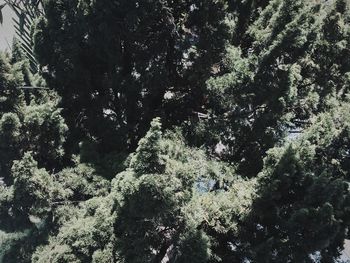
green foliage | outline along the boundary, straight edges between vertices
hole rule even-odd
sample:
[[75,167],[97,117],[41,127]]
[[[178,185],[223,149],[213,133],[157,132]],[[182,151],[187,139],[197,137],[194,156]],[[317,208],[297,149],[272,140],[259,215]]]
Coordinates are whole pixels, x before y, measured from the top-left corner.
[[13,183],[9,174],[13,161],[21,158],[26,151],[31,151],[33,155],[38,162],[40,167],[44,167],[50,170],[60,167],[64,152],[63,145],[67,132],[67,127],[64,120],[61,115],[61,111],[58,107],[59,100],[54,94],[50,96],[37,93],[32,98],[27,94],[25,99],[19,86],[31,84],[31,74],[27,72],[27,68],[25,60],[21,60],[21,52],[14,47],[12,58],[12,64],[8,63],[8,59],[3,56],[0,60],[0,83],[1,87],[0,112],[0,154],[1,158],[0,165],[0,177],[4,178],[6,183]]
[[[350,196],[347,178],[347,170],[340,167],[348,161],[348,155],[332,156],[330,149],[334,148],[340,140],[344,140],[344,133],[348,130],[349,120],[347,116],[340,116],[336,113],[320,115],[318,120],[298,141],[282,148],[273,149],[265,160],[265,167],[259,178],[259,196],[254,202],[249,220],[252,225],[243,232],[251,246],[252,258],[257,262],[264,262],[268,261],[277,262],[313,262],[309,256],[314,253],[321,251],[322,262],[328,262],[339,257],[339,252],[342,248],[347,226],[349,225],[349,206]],[[346,110],[349,106],[345,106],[340,112]],[[326,155],[324,149],[328,149]]]
[[298,61],[302,58],[315,37],[318,24],[316,17],[320,15],[316,8],[310,4],[294,1],[272,1],[269,6],[264,9],[258,19],[247,29],[247,35],[250,39],[248,47],[228,46],[225,59],[222,66],[223,73],[214,78],[209,79],[207,83],[212,101],[214,119],[208,122],[208,128],[216,128],[222,134],[215,142],[221,141],[227,145],[227,158],[239,163],[239,172],[248,176],[255,176],[263,166],[262,158],[266,150],[272,147],[283,135],[287,127],[293,124],[293,119],[301,119],[294,112],[295,103],[301,98],[298,93],[299,89],[295,83],[300,78]]
[[0,164],[0,173],[5,180],[10,180],[10,175],[9,175],[13,160],[19,158],[20,154],[19,149],[21,124],[17,114],[13,113],[6,113],[2,115],[0,122]]
[[15,38],[14,37],[12,46],[10,63],[12,64],[14,69],[22,73],[23,77],[23,85],[28,86],[30,86],[32,81],[32,75],[30,71],[29,62],[25,57],[22,50],[19,41]]
[[256,176],[263,166],[263,159],[267,150],[273,147],[284,138],[288,129],[298,129],[308,123],[308,119],[322,111],[329,110],[337,100],[343,101],[346,97],[349,66],[346,60],[348,50],[348,15],[346,3],[342,1],[337,1],[323,5],[317,2],[291,1],[271,1],[254,22],[250,25],[245,34],[245,42],[240,45],[234,43],[226,46],[226,54],[215,76],[207,81],[210,103],[208,111],[211,117],[199,131],[203,139],[201,142],[213,147],[220,141],[227,147],[224,156],[228,160],[239,164],[238,170],[241,174],[249,177]]
[[51,100],[45,103],[37,104],[34,101],[23,110],[24,117],[23,122],[24,135],[23,142],[34,155],[40,164],[50,169],[57,167],[64,154],[63,145],[68,128],[67,127],[64,120],[61,115],[61,109],[57,108],[57,101]]
[[49,174],[43,169],[37,169],[37,162],[33,159],[31,151],[24,154],[23,160],[15,161],[12,168],[12,175],[14,179],[13,190],[14,200],[14,213],[29,219],[29,216],[42,217],[46,215],[50,211],[51,189],[50,190],[52,181]]
[[[114,181],[113,193],[117,195],[118,204],[116,222],[117,247],[127,262],[159,262],[165,258],[179,262],[206,262],[209,258],[220,257],[211,252],[216,252],[216,246],[220,241],[218,236],[224,232],[237,232],[237,221],[244,218],[244,211],[248,211],[254,192],[254,184],[242,181],[237,178],[230,178],[229,169],[225,168],[225,164],[221,164],[208,160],[202,152],[197,150],[188,148],[176,133],[159,136],[159,124],[154,120],[148,133],[140,142],[139,146],[130,164],[131,169],[118,175]],[[157,160],[161,157],[163,167],[162,171],[149,169],[134,171],[135,160],[144,164],[154,163],[147,158],[139,158],[140,152],[145,153],[145,149],[151,149],[153,160]],[[209,192],[200,190],[199,185],[211,184],[215,180],[219,181],[226,178],[227,187],[231,190],[227,192]],[[153,151],[157,145],[161,146],[156,155]],[[211,239],[214,241],[212,246]]]
[[33,102],[30,105],[19,108],[18,114],[14,113],[3,113],[0,123],[1,128],[0,131],[0,153],[2,156],[0,168],[3,172],[2,177],[9,181],[9,169],[12,165],[12,161],[20,158],[25,151],[31,151],[36,160],[38,161],[40,166],[52,170],[60,166],[64,154],[63,147],[65,140],[65,135],[67,131],[67,127],[63,119],[60,114],[60,109],[57,108],[57,102],[53,101],[48,101],[39,105]]
[[[137,1],[131,0],[48,0],[43,2],[42,15],[35,24],[33,33],[35,53],[40,64],[40,71],[34,75],[29,71],[32,61],[20,42],[14,40],[12,54],[0,54],[0,262],[13,263],[98,263],[191,262],[206,263],[229,262],[337,262],[349,233],[350,217],[350,172],[349,29],[350,15],[348,0],[325,1],[277,0],[264,1],[216,0]],[[32,49],[32,36],[25,23],[30,23],[21,12],[19,29],[23,29]],[[49,89],[22,89],[23,86],[49,86]],[[26,4],[40,4],[37,0]]]
[[[60,262],[60,260],[77,260],[79,251],[86,251],[90,246],[97,250],[96,246],[90,238],[92,229],[96,228],[94,238],[103,244],[99,247],[102,251],[109,238],[112,230],[107,230],[112,224],[113,216],[107,221],[111,207],[110,202],[105,202],[103,198],[108,194],[109,182],[96,175],[93,168],[80,164],[73,168],[68,168],[63,170],[55,176],[49,175],[46,170],[37,168],[37,162],[31,157],[30,153],[26,153],[21,161],[15,161],[12,170],[14,182],[11,187],[2,186],[0,200],[0,207],[1,229],[8,231],[13,235],[19,235],[19,231],[26,229],[27,234],[16,239],[7,251],[4,251],[4,258],[14,260],[9,262],[30,262],[33,253],[33,262],[47,262],[48,258],[53,262]],[[62,232],[58,237],[54,236],[50,239],[50,243],[46,249],[39,249],[35,255],[34,250],[45,244],[48,234],[56,229]],[[14,256],[15,250],[21,248],[21,253]],[[75,250],[70,250],[68,244],[72,245]],[[63,241],[61,245],[56,239]],[[100,204],[106,205],[98,208]],[[5,250],[6,245],[2,246]],[[86,226],[90,225],[91,229]]]
[[0,113],[3,114],[9,112],[14,112],[14,113],[18,112],[18,108],[24,103],[24,98],[22,93],[19,89],[15,88],[21,83],[21,79],[18,79],[18,75],[14,69],[11,66],[7,58],[4,53],[0,53],[0,88],[1,86],[0,93]]
[[207,262],[209,258],[211,253],[209,249],[210,245],[210,241],[208,237],[201,231],[195,228],[193,229],[187,228],[183,234],[179,238],[178,250],[176,254],[174,262],[180,263],[191,262],[198,263],[203,262]]
[[[38,263],[48,261],[53,263],[64,262],[97,262],[102,263],[104,259],[109,258],[107,253],[113,246],[113,223],[114,217],[111,212],[111,202],[105,198],[100,197],[91,199],[78,210],[76,215],[72,217],[64,223],[62,225],[57,236],[51,237],[48,245],[39,248],[34,255],[33,253],[32,262]],[[101,251],[107,252],[101,256]],[[111,254],[110,258],[115,258],[115,256]]]
[[[191,109],[198,111],[202,105],[204,80],[211,74],[212,65],[219,62],[223,47],[229,34],[229,28],[225,22],[227,5],[226,1],[136,1],[80,1],[64,0],[60,1],[45,1],[44,6],[46,14],[38,23],[34,34],[35,50],[41,65],[48,71],[44,75],[49,85],[56,90],[62,97],[63,112],[68,124],[72,131],[70,145],[74,145],[86,135],[96,138],[106,153],[115,150],[135,149],[138,141],[146,132],[152,119],[156,116],[163,115],[167,126],[180,123],[191,115]],[[165,94],[171,94],[171,98],[167,100]]]
[[[159,120],[155,119],[147,135],[141,140],[129,166],[124,172],[118,174],[112,182],[113,186],[108,196],[94,197],[80,204],[77,208],[62,207],[62,212],[57,209],[54,215],[61,217],[58,234],[49,238],[49,244],[38,248],[32,258],[33,262],[44,262],[48,259],[52,262],[68,261],[75,262],[105,262],[109,260],[113,262],[159,262],[168,258],[177,262],[204,262],[214,257],[213,249],[215,253],[220,242],[218,235],[233,231],[237,232],[238,219],[242,220],[248,212],[252,198],[254,183],[236,179],[234,184],[230,183],[230,192],[200,192],[195,182],[206,182],[214,178],[218,179],[221,175],[215,175],[215,171],[220,165],[207,160],[203,152],[187,147],[178,133],[161,134]],[[143,156],[152,156],[156,161],[162,156],[163,166],[162,171],[149,169],[150,159]],[[57,176],[64,188],[74,186],[75,182],[70,182],[68,178]],[[151,155],[146,155],[148,149],[154,149],[159,146],[157,154],[153,150]],[[142,167],[146,169],[136,172],[134,167]],[[222,167],[217,171],[225,171]],[[62,170],[62,175],[68,173]],[[226,226],[231,230],[225,231]],[[97,189],[92,192],[97,194]]]
[[109,190],[110,186],[109,185],[110,183],[97,174],[94,168],[86,164],[79,164],[72,168],[66,168],[59,172],[56,176],[57,182],[61,188],[61,192],[57,192],[57,199],[67,200],[76,200],[83,201],[91,198],[95,196],[102,196],[107,194]]
[[161,155],[160,157],[161,149],[160,140],[162,135],[161,130],[160,119],[157,118],[152,121],[150,130],[149,131],[144,138],[141,139],[138,147],[135,154],[131,160],[130,166],[136,173],[141,174],[162,173],[164,169],[163,161]]
[[[27,236],[29,231],[23,231],[25,232],[10,233],[0,232],[0,249],[1,247],[0,254],[0,262],[4,262],[6,259],[7,261],[6,262],[10,262],[8,257],[4,257],[8,252],[9,251],[13,250],[13,248]],[[12,259],[9,259],[13,262],[15,262],[15,255],[13,255]],[[18,251],[16,251],[18,257]]]
[[[112,193],[117,195],[118,204],[115,228],[120,255],[128,262],[143,262],[160,261],[165,257],[168,250],[178,242],[180,233],[185,230],[186,220],[182,210],[191,199],[194,181],[199,175],[197,171],[190,169],[186,171],[186,167],[190,167],[188,156],[179,149],[172,150],[176,142],[181,147],[181,141],[173,141],[170,146],[168,141],[162,143],[162,137],[159,120],[155,119],[152,123],[149,131],[141,141],[130,163],[130,170],[116,176]],[[167,147],[160,147],[167,143]]]
[[6,226],[12,219],[10,215],[9,216],[9,212],[12,206],[13,200],[13,188],[7,187],[3,185],[1,185],[0,200],[0,222],[2,226]]

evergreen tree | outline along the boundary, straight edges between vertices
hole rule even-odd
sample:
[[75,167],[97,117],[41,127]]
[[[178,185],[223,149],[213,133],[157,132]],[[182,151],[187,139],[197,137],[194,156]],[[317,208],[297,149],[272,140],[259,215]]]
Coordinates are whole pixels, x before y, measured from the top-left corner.
[[0,161],[0,173],[2,178],[4,182],[8,183],[12,181],[10,175],[10,170],[12,166],[12,161],[18,159],[20,156],[20,133],[21,125],[20,121],[18,117],[15,113],[4,113],[0,121],[0,156],[1,154]]
[[[174,255],[179,254],[178,262],[184,262],[188,260],[195,262],[202,258],[207,259],[209,255],[208,246],[209,239],[202,232],[197,230],[195,225],[187,224],[186,216],[182,211],[193,195],[193,184],[198,174],[194,169],[194,163],[187,163],[189,157],[186,152],[181,152],[176,148],[166,154],[173,147],[175,142],[162,142],[159,120],[155,119],[151,125],[151,129],[141,141],[131,161],[130,170],[117,176],[115,180],[115,191],[119,196],[115,229],[117,240],[117,246],[121,256],[128,262],[160,262],[166,257],[171,257],[178,258]],[[196,237],[199,243],[196,249],[185,243],[190,242]]]
[[61,114],[61,109],[58,108],[58,99],[53,96],[48,100],[39,104],[32,100],[31,104],[27,106],[23,109],[23,128],[22,132],[23,136],[23,148],[32,152],[34,156],[35,156],[41,167],[45,167],[50,170],[61,167],[64,154],[63,144],[65,143],[68,128]]
[[[267,150],[273,147],[284,138],[288,131],[306,126],[312,116],[330,108],[337,99],[344,100],[346,96],[347,63],[345,58],[347,57],[347,8],[344,1],[338,1],[324,5],[317,2],[289,1],[280,1],[276,0],[269,3],[256,20],[247,30],[244,45],[228,45],[226,55],[216,77],[209,79],[207,83],[211,104],[208,112],[211,116],[199,130],[199,135],[203,137],[202,143],[214,146],[221,141],[226,147],[225,153],[227,160],[239,164],[239,172],[246,176],[256,176],[263,166],[263,159]],[[330,84],[334,88],[327,88]]]
[[[350,211],[349,176],[350,169],[349,32],[349,5],[347,0],[318,1],[284,0],[149,0],[145,1],[125,0],[43,0],[42,16],[34,25],[35,52],[40,63],[40,72],[33,76],[20,44],[14,40],[12,54],[0,53],[0,263],[85,263],[190,262],[207,263],[230,262],[339,262],[345,239],[349,238]],[[41,1],[18,2],[34,9]],[[29,9],[18,15],[24,18]]]
[[[256,262],[314,262],[312,256],[320,251],[320,262],[334,262],[340,255],[339,253],[343,247],[346,230],[349,224],[349,204],[350,199],[347,175],[347,171],[340,168],[344,163],[343,158],[348,159],[347,155],[340,158],[332,155],[331,150],[339,140],[344,140],[344,134],[348,129],[349,120],[347,116],[340,116],[336,113],[331,114],[322,114],[311,128],[296,142],[291,145],[271,150],[265,161],[265,166],[259,178],[258,197],[254,202],[252,212],[247,221],[248,228],[243,230],[242,234],[246,237],[250,245],[251,257]],[[341,110],[348,111],[348,105]]]
[[[174,262],[215,262],[220,258],[225,259],[221,246],[225,246],[229,252],[229,245],[224,243],[221,237],[226,234],[233,233],[238,234],[238,222],[248,214],[254,191],[254,183],[236,178],[235,183],[229,182],[230,192],[210,192],[212,179],[228,178],[230,170],[226,166],[206,159],[204,152],[194,149],[188,148],[177,133],[162,135],[159,120],[155,119],[152,123],[150,130],[140,142],[136,151],[133,155],[128,169],[116,175],[110,194],[104,197],[94,197],[84,202],[80,208],[70,212],[71,216],[65,215],[57,235],[50,238],[48,245],[40,247],[33,256],[33,262],[44,262],[48,259],[52,262],[68,261],[77,262],[128,262],[161,262],[168,259]],[[163,168],[154,170],[155,166]],[[162,164],[160,167],[153,164]],[[223,176],[221,172],[228,173]]]
[[14,198],[13,202],[14,208],[14,214],[23,217],[22,220],[29,220],[30,215],[40,217],[48,213],[50,209],[50,192],[51,182],[50,175],[43,169],[38,169],[36,161],[31,157],[32,153],[27,151],[21,161],[15,161],[12,168],[12,175],[14,179],[13,189]]
[[[62,105],[68,125],[72,130],[72,139],[69,144],[75,144],[85,135],[98,138],[101,143],[101,151],[108,152],[119,146],[119,150],[127,148],[134,150],[139,139],[145,134],[152,119],[161,114],[166,116],[167,126],[185,120],[202,106],[204,81],[211,74],[212,66],[219,61],[229,29],[225,22],[226,1],[117,1],[47,1],[44,6],[47,15],[38,22],[35,35],[35,49],[42,67],[48,69],[44,75],[50,86],[62,96]],[[171,99],[165,99],[168,94]],[[52,34],[58,36],[53,39]]]
[[19,77],[18,71],[16,72],[9,62],[8,59],[4,53],[0,53],[0,89],[1,87],[0,94],[0,113],[2,114],[11,112],[16,113],[18,112],[18,108],[24,103],[24,98],[22,93],[17,87],[21,84],[21,80],[17,77]]

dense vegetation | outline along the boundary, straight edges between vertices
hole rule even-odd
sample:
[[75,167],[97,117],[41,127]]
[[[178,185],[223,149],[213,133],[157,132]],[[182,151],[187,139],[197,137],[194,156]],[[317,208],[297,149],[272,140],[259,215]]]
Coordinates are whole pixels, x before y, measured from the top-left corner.
[[0,54],[0,263],[127,263],[304,262],[330,263],[338,261],[346,239],[350,238],[350,4],[345,0],[323,1],[277,0],[46,0],[26,2],[27,6],[40,2],[40,12],[36,20],[31,16],[31,31],[26,33],[31,39],[33,53],[20,41],[14,41],[12,51]]

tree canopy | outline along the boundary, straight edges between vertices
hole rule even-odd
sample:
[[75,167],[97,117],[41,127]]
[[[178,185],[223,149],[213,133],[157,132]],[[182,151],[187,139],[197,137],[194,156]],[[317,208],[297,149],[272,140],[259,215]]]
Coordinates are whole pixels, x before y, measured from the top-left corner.
[[21,8],[25,37],[14,40],[12,50],[0,53],[0,263],[148,263],[311,262],[329,263],[340,262],[345,240],[349,239],[350,213],[350,59],[350,3],[346,0],[311,1],[291,0],[95,0],[9,1]]

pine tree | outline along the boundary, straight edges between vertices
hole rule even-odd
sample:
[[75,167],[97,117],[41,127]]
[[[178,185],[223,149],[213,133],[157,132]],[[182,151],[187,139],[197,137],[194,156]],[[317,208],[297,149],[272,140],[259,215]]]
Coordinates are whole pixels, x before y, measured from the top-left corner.
[[18,112],[18,108],[24,103],[24,99],[23,94],[17,87],[21,84],[21,80],[18,77],[18,73],[11,66],[7,58],[4,53],[0,53],[0,99],[1,97],[0,104],[0,113],[2,114],[11,112],[16,113]]
[[[170,141],[164,140],[161,135],[159,119],[154,119],[149,131],[141,141],[130,163],[130,170],[117,175],[114,184],[114,192],[119,198],[115,228],[115,232],[117,239],[117,247],[121,256],[128,262],[161,262],[165,257],[176,258],[181,261],[192,259],[191,261],[209,257],[209,241],[206,236],[193,225],[186,222],[186,215],[182,213],[182,209],[190,202],[193,195],[193,184],[198,175],[193,166],[199,163],[189,163],[190,156],[180,140]],[[193,235],[199,238],[198,249],[185,244],[191,241]]]
[[5,183],[12,183],[12,179],[10,175],[10,171],[12,166],[12,162],[20,157],[20,140],[21,142],[20,133],[21,125],[20,121],[18,117],[15,113],[4,113],[0,121],[0,156],[1,154],[0,161],[0,172],[1,176]]
[[[132,152],[137,146],[137,142],[146,133],[150,122],[155,116],[164,115],[165,127],[180,123],[192,115],[192,111],[199,111],[205,99],[203,95],[204,82],[211,73],[213,65],[219,61],[226,39],[229,35],[229,29],[225,22],[227,5],[226,1],[145,1],[101,1],[90,3],[90,1],[47,1],[44,6],[47,16],[39,21],[34,35],[36,52],[41,65],[47,69],[45,77],[50,87],[54,88],[62,97],[63,113],[72,132],[70,144],[74,145],[85,136],[97,138],[100,142],[102,151],[109,152],[119,146],[119,150],[129,148]],[[170,94],[171,99],[166,99],[166,94]],[[53,39],[52,34],[59,36]]]
[[246,32],[244,44],[240,45],[228,45],[225,57],[216,77],[209,79],[207,83],[211,103],[208,111],[213,116],[202,125],[205,130],[199,130],[203,137],[202,143],[214,146],[219,142],[223,142],[226,147],[225,155],[228,160],[240,163],[240,173],[246,176],[256,176],[261,169],[263,164],[262,160],[266,152],[285,136],[288,129],[298,129],[309,123],[309,118],[316,114],[332,107],[335,100],[342,100],[346,99],[347,67],[346,56],[347,48],[347,7],[345,1],[336,1],[330,4],[322,5],[317,2],[304,3],[300,1],[276,1],[270,2]]
[[332,262],[340,256],[339,252],[342,249],[349,218],[349,202],[350,198],[347,180],[347,171],[340,168],[344,157],[338,159],[332,155],[332,149],[338,141],[344,139],[344,132],[348,130],[348,118],[337,115],[322,114],[315,123],[296,143],[271,150],[265,161],[265,166],[259,178],[258,198],[253,203],[252,212],[247,221],[248,228],[243,230],[242,235],[247,238],[252,259],[257,262],[313,262],[311,255],[320,252],[321,262]]
[[50,188],[51,182],[50,175],[43,169],[37,169],[37,162],[31,157],[32,153],[27,151],[21,161],[15,161],[12,168],[12,175],[14,179],[13,189],[14,193],[14,213],[23,217],[23,220],[29,220],[29,216],[34,216],[41,217],[48,213],[50,209]]
[[163,162],[161,155],[161,149],[160,140],[162,135],[161,128],[160,119],[156,117],[151,123],[151,127],[145,137],[140,140],[139,145],[134,156],[131,161],[130,167],[137,173],[141,175],[144,174],[162,173],[164,170],[164,166]]
[[[206,263],[231,262],[336,262],[349,235],[350,213],[349,175],[350,169],[349,62],[349,5],[346,0],[323,1],[279,0],[191,0],[150,0],[146,1],[124,0],[48,0],[43,2],[43,15],[34,25],[35,52],[41,65],[39,74],[32,76],[18,43],[14,41],[12,53],[0,55],[0,263],[52,263],[191,262]],[[21,86],[49,86],[45,90],[32,89],[24,94]]]

